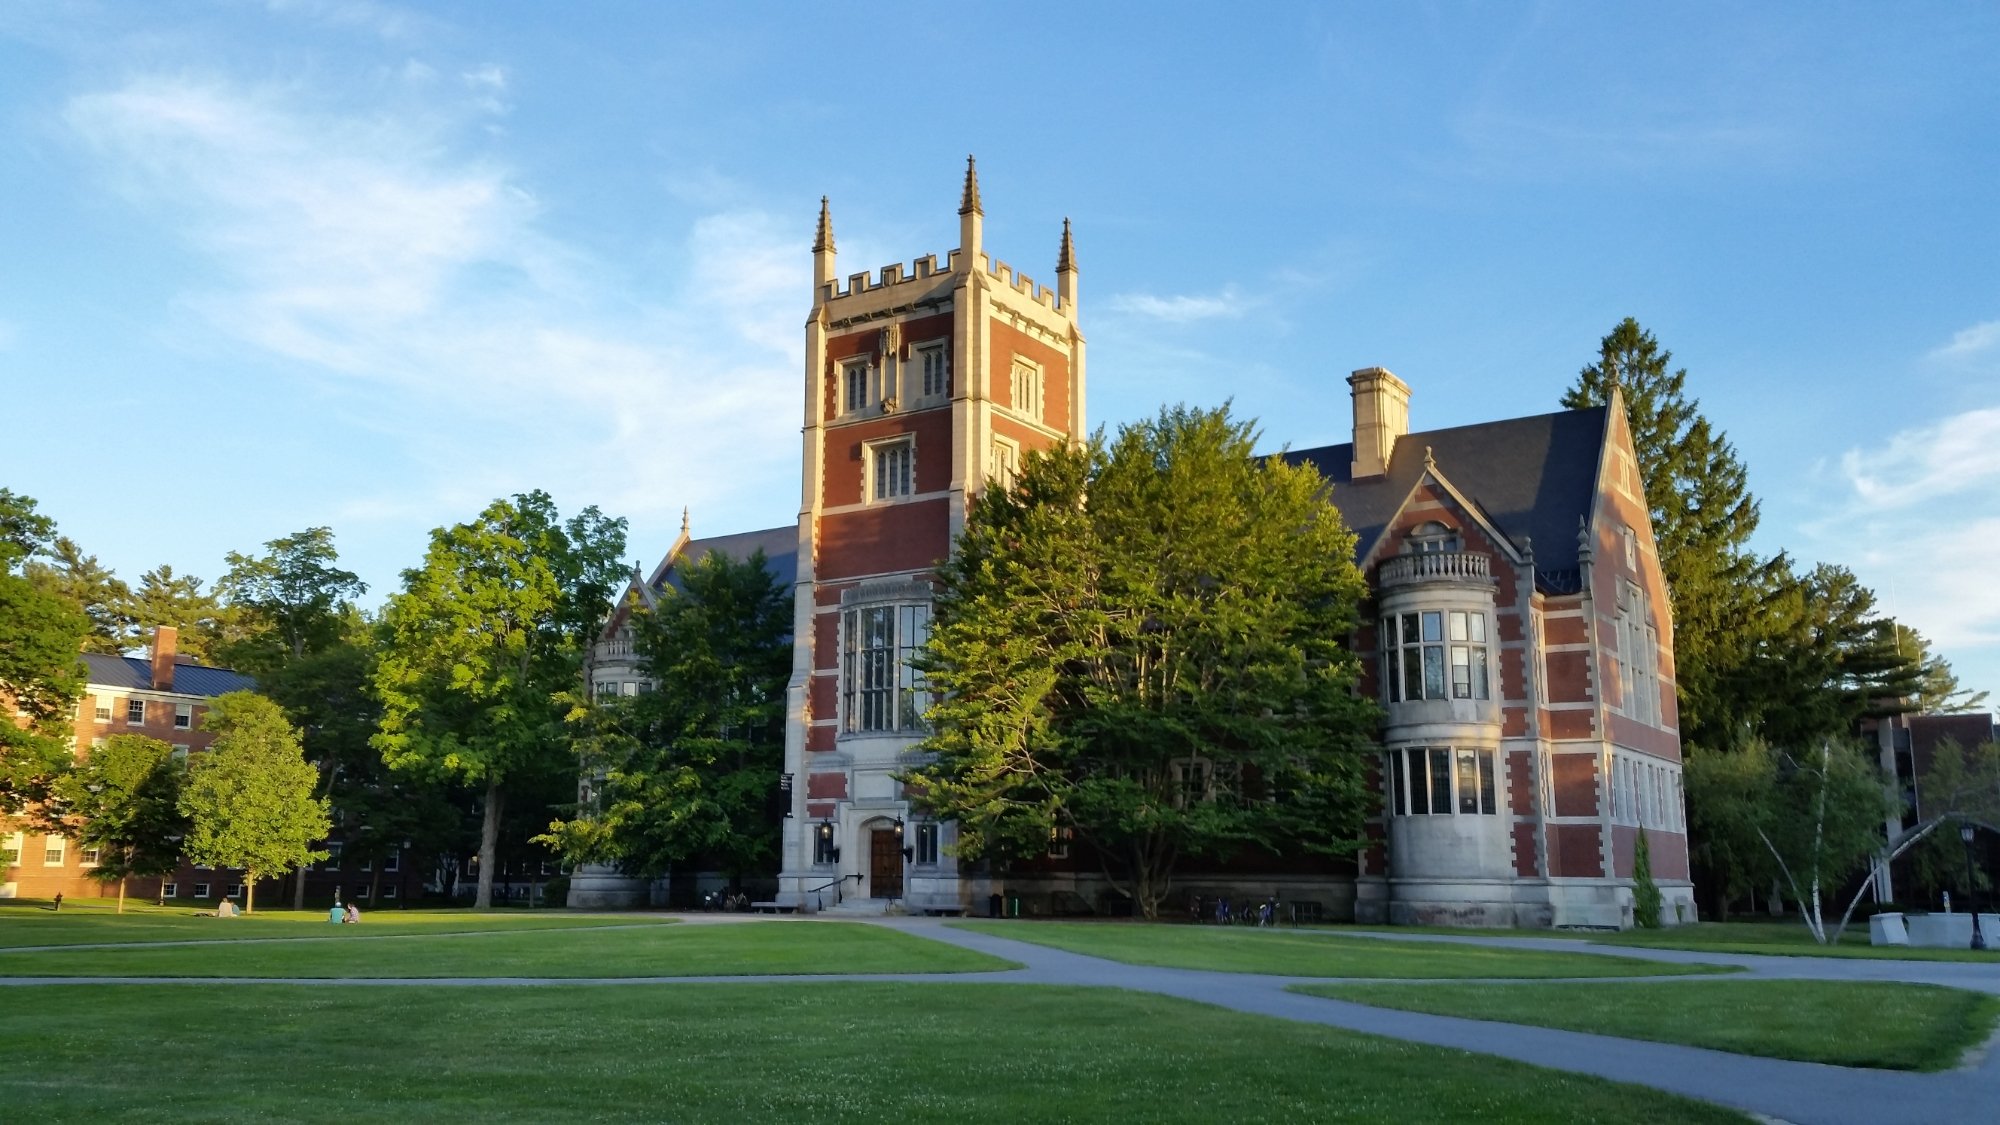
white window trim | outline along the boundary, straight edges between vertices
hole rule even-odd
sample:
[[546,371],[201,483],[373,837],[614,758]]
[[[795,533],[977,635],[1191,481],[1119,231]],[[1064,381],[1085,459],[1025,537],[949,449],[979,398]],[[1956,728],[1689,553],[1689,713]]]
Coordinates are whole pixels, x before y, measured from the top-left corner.
[[[919,494],[916,441],[914,434],[902,434],[863,443],[863,486],[862,503],[870,505],[896,503],[912,499]],[[885,496],[877,496],[877,459],[880,454],[895,446],[906,446],[909,460],[908,491]]]
[[[1016,353],[1012,359],[1010,370],[1010,393],[1008,406],[1014,413],[1037,423],[1045,417],[1046,393],[1045,372],[1040,364]],[[1031,393],[1023,395],[1024,385]]]
[[[66,865],[69,853],[68,840],[60,835],[44,836],[42,867],[62,867]],[[53,861],[48,858],[52,853],[57,857]]]
[[171,899],[179,897],[179,886],[177,882],[170,881],[163,884],[161,891],[161,898]]
[[[949,335],[923,341],[912,345],[911,350],[910,377],[916,381],[909,397],[913,403],[934,404],[946,401],[952,396],[952,359]],[[936,352],[941,358],[943,366],[944,386],[942,390],[926,393],[923,386],[925,356]]]
[[1022,461],[1022,451],[1020,443],[1013,439],[998,435],[992,435],[989,452],[988,479],[1004,488],[1011,488],[1018,476]]
[[[881,402],[880,369],[868,356],[862,356],[839,361],[836,365],[837,379],[837,417],[845,418],[858,416],[867,413]],[[849,390],[851,374],[856,371],[861,372],[863,387],[862,402],[852,405]]]

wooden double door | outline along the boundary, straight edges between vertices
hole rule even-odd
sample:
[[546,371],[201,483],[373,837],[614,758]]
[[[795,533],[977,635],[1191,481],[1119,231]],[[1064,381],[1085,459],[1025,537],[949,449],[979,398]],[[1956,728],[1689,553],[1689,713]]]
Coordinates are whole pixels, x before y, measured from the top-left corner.
[[903,897],[904,860],[897,835],[893,829],[874,829],[870,835],[870,897],[877,899],[898,899]]

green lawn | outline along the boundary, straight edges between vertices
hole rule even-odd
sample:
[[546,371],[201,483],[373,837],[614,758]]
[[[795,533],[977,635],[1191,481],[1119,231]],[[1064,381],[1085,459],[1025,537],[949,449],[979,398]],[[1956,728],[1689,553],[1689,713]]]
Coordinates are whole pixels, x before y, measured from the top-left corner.
[[194,945],[0,952],[0,976],[328,977],[379,977],[402,978],[485,976],[574,977],[761,975],[813,973],[972,972],[1010,969],[1018,965],[965,949],[862,923],[747,921],[727,924],[543,929],[459,934],[439,932],[416,936],[371,935],[367,923],[357,927],[324,926],[321,940],[206,942]]
[[1295,985],[1292,990],[1376,1006],[1697,1046],[1732,1052],[1837,1065],[1935,1071],[1954,1066],[1966,1050],[1984,1041],[2000,1018],[2000,998],[1950,988],[1886,983],[1759,980],[1495,985],[1451,984],[1417,986],[1322,984]]
[[1859,919],[1849,925],[1839,946],[1819,945],[1801,921],[1778,921],[1703,923],[1653,930],[1632,930],[1617,934],[1590,935],[1595,940],[1607,944],[1697,951],[1781,955],[1822,956],[1873,959],[1948,961],[1985,961],[2000,965],[2000,948],[1978,953],[1967,949],[1943,949],[1870,946],[1867,920]]
[[1517,950],[1450,943],[1402,941],[1343,935],[1330,931],[1153,924],[1002,921],[953,923],[961,928],[1133,964],[1292,976],[1411,978],[1526,978],[1664,976],[1728,971],[1706,966],[1673,965],[1624,957]]
[[161,908],[128,900],[126,914],[117,914],[109,901],[69,901],[59,913],[38,905],[0,904],[0,947],[132,942],[225,940],[246,938],[324,937],[358,933],[371,935],[564,929],[670,923],[673,919],[655,915],[580,914],[554,910],[477,912],[466,910],[389,910],[364,913],[362,926],[344,929],[327,923],[325,911],[264,910],[234,919],[197,918],[195,907],[184,905]]
[[863,1122],[1066,1121],[1241,1122],[1746,1122],[1736,1113],[1665,1094],[1487,1057],[1242,1014],[1174,999],[1108,990],[1030,986],[858,984],[492,988],[243,986],[173,991],[127,986],[50,986],[9,993],[0,1018],[0,1096],[8,1118],[41,1123],[299,1121],[547,1122],[764,1121]]

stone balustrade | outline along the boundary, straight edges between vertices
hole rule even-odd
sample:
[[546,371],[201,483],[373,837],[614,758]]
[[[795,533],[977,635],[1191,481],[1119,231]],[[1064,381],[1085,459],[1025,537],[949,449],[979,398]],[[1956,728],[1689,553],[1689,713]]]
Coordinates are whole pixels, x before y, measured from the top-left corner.
[[1378,569],[1377,586],[1384,589],[1415,584],[1438,583],[1490,585],[1492,581],[1488,556],[1482,553],[1461,552],[1422,552],[1397,555],[1382,562]]

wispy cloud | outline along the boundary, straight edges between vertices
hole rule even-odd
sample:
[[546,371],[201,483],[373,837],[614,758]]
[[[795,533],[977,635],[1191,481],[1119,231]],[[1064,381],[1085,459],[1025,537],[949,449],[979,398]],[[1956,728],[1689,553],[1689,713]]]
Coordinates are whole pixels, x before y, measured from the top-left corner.
[[[487,110],[459,102],[433,113],[357,113],[320,110],[294,92],[173,76],[143,78],[71,101],[65,119],[135,203],[159,214],[209,260],[218,278],[181,294],[182,306],[228,337],[338,383],[387,394],[371,422],[431,470],[419,487],[438,497],[487,497],[521,487],[556,486],[624,514],[730,502],[742,491],[796,472],[797,304],[808,290],[809,266],[794,229],[740,206],[693,222],[672,283],[632,285],[548,231],[532,186],[501,161],[458,155]],[[407,485],[387,496],[357,498],[351,513],[387,517],[406,509]],[[467,83],[489,92],[505,88],[504,72],[468,74]],[[704,471],[727,462],[732,473]]]
[[1107,307],[1116,312],[1176,324],[1182,324],[1215,319],[1233,319],[1243,316],[1254,303],[1231,286],[1218,293],[1206,295],[1159,295],[1147,293],[1116,294],[1107,300]]
[[1964,360],[2000,348],[2000,319],[1980,323],[1956,332],[1950,341],[1928,353],[1933,360]]
[[1947,653],[2000,649],[2000,584],[1991,580],[1993,547],[2000,542],[2000,407],[1967,411],[1893,434],[1875,446],[1848,450],[1838,459],[1838,476],[1821,517],[1803,529],[1820,543],[1819,554],[1850,566],[1881,595],[1884,610],[1915,626]]
[[1899,432],[1878,448],[1849,450],[1841,457],[1841,468],[1859,508],[1876,511],[1931,504],[1960,492],[1993,493],[2000,484],[2000,408],[1986,408],[1955,415],[1933,425]]

